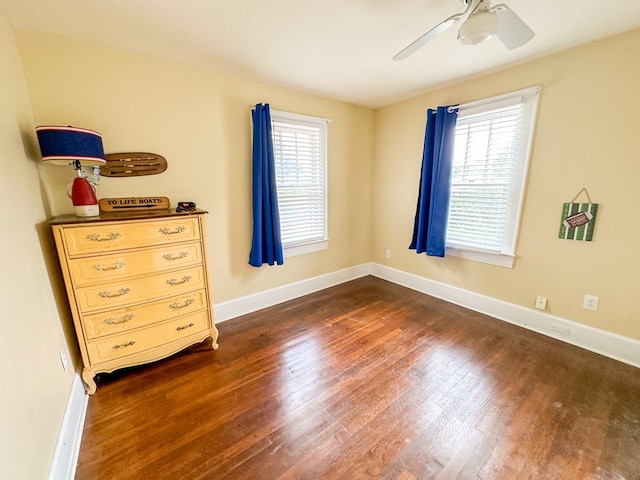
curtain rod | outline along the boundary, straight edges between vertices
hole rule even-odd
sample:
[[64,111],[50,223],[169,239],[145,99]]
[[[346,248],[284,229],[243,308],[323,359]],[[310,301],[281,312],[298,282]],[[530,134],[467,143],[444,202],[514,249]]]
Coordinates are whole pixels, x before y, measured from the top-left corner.
[[[332,123],[332,119],[305,114],[298,113],[279,110],[278,109],[270,108],[270,112],[279,115],[283,117],[287,117],[290,119],[304,121],[314,120],[328,123]],[[250,111],[254,110],[256,105],[249,105]]]

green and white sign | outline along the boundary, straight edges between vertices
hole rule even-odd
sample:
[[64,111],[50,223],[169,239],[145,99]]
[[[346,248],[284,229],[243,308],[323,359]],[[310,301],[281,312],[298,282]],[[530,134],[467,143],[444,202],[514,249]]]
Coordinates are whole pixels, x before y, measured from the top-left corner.
[[598,208],[598,204],[592,203],[564,203],[563,207],[559,234],[559,238],[573,240],[588,241],[592,240]]

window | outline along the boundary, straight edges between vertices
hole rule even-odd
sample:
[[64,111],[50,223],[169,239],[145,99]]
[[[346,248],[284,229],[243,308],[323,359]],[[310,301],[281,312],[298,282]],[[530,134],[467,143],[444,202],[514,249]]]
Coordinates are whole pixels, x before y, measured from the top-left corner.
[[327,120],[313,117],[271,110],[273,144],[275,161],[275,171],[284,256],[292,256],[324,249],[328,247],[326,201],[326,154]]
[[513,262],[534,123],[539,89],[535,87],[466,105],[460,106],[456,125],[452,173],[450,203],[447,231],[447,254],[512,268]]

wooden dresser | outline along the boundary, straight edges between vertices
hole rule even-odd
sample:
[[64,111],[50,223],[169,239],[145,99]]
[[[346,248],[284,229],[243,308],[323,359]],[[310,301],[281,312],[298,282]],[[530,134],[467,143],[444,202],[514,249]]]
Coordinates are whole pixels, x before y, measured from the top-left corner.
[[84,366],[82,374],[88,394],[96,392],[95,374],[163,359],[191,345],[212,337],[212,347],[216,350],[218,333],[213,319],[205,243],[204,210],[176,213],[173,209],[136,213],[103,213],[98,217],[84,218],[68,215],[53,219],[51,223]]

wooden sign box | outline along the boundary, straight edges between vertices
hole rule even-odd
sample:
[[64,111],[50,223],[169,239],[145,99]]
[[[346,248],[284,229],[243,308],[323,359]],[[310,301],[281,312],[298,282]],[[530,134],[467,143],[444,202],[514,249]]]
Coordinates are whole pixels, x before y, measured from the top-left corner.
[[120,198],[104,198],[99,200],[100,211],[105,212],[127,211],[138,210],[147,210],[170,209],[170,203],[168,197],[122,197]]

